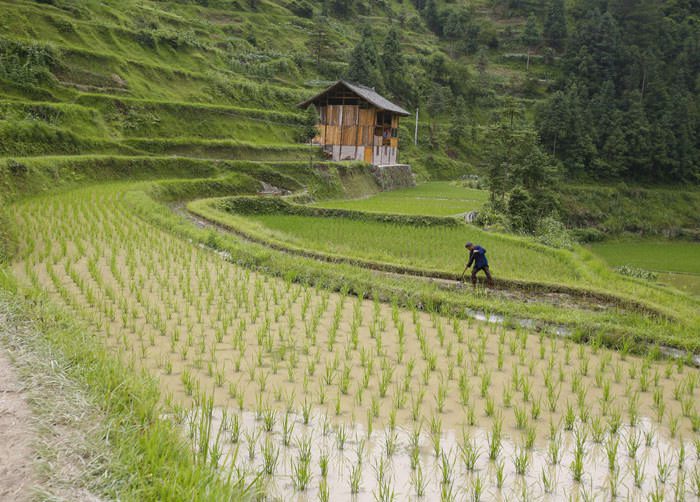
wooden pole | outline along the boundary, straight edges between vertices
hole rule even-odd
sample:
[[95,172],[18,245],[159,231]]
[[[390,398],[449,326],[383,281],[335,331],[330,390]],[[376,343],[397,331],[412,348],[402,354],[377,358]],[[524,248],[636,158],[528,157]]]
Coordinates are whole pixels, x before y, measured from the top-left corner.
[[359,123],[360,105],[358,100],[356,106],[354,110],[355,116],[355,138],[354,142],[355,150],[354,156],[357,161],[358,151],[359,129]]
[[414,141],[414,145],[416,145],[417,147],[418,141],[418,121],[419,111],[417,107],[416,109],[415,124]]
[[344,123],[345,119],[345,95],[343,94],[341,107],[340,122],[340,139],[339,156],[338,160],[342,160],[343,144]]
[[323,140],[323,148],[324,152],[326,151],[327,139],[327,130],[329,118],[329,114],[330,110],[329,109],[328,97],[326,94],[325,100],[326,98],[325,109],[324,129]]

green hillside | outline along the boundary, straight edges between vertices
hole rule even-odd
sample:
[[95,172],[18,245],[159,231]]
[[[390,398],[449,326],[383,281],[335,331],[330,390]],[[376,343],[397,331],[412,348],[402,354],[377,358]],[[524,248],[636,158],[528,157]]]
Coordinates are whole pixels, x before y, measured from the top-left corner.
[[[449,100],[471,101],[463,122],[474,132],[490,121],[505,95],[512,94],[530,109],[535,98],[542,97],[546,81],[556,75],[556,68],[534,55],[527,74],[518,35],[525,21],[521,15],[504,17],[483,5],[473,13],[484,22],[477,41],[481,54],[456,50],[456,42],[438,38],[427,26],[422,13],[411,2],[350,3],[352,11],[343,16],[323,5],[302,1],[106,2],[45,1],[1,1],[3,13],[0,30],[0,158],[54,155],[116,154],[129,156],[166,155],[239,159],[235,147],[244,144],[248,151],[273,145],[277,147],[297,143],[301,115],[294,105],[330,81],[347,75],[349,57],[363,30],[369,27],[380,52],[389,26],[394,26],[400,34],[400,50],[406,63],[394,76],[406,82],[405,94],[384,90],[406,106],[421,108],[420,148],[410,146],[411,124],[404,123],[402,160],[411,162],[422,176],[451,177],[471,170],[479,148],[459,146],[474,143],[467,135],[458,142],[448,140]],[[488,68],[482,67],[488,52]]]
[[[408,108],[420,110],[419,147],[412,146],[412,120],[403,120],[401,157],[424,177],[452,178],[488,164],[484,149],[487,129],[501,120],[519,129],[536,127],[543,148],[555,156],[566,173],[577,177],[680,181],[697,179],[699,109],[697,101],[699,37],[694,7],[638,0],[630,5],[612,0],[448,2],[432,0],[365,2],[323,1],[199,0],[195,2],[122,1],[4,1],[0,34],[0,157],[107,153],[131,155],[164,154],[224,158],[226,146],[208,141],[225,139],[254,146],[294,144],[301,115],[293,105],[336,78],[345,77],[371,85]],[[654,35],[670,41],[656,45]],[[676,93],[680,101],[668,101]]]

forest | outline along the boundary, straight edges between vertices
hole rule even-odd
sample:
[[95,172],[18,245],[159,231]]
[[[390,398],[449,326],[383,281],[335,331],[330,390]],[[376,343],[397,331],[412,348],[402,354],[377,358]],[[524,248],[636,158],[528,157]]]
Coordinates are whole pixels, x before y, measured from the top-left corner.
[[[518,0],[494,0],[491,7],[527,17],[527,22],[517,41],[527,49],[527,58],[538,56],[556,67],[558,76],[547,83],[545,97],[535,105],[533,120],[521,120],[518,128],[534,128],[541,148],[556,159],[566,175],[589,180],[621,179],[644,182],[680,183],[697,181],[700,174],[700,39],[700,4],[694,1],[610,0],[577,0],[569,6],[562,0],[552,0],[540,5]],[[425,106],[432,117],[452,109],[454,127],[450,136],[458,143],[462,140],[454,134],[466,135],[463,116],[484,104],[489,95],[481,79],[468,78],[463,67],[439,54],[419,59],[419,64],[408,71],[398,41],[398,28],[392,28],[378,49],[368,29],[353,51],[346,76],[350,79],[367,82],[409,104]],[[438,3],[434,0],[414,0],[414,4],[430,29],[447,45],[449,53],[457,59],[461,53],[475,55],[477,71],[488,65],[488,50],[497,48],[517,36],[506,28],[502,37],[482,30],[474,7],[460,3]],[[349,16],[354,2],[330,2],[329,11],[336,16]],[[500,110],[500,119],[513,125],[513,115],[522,116],[523,111],[506,103]]]

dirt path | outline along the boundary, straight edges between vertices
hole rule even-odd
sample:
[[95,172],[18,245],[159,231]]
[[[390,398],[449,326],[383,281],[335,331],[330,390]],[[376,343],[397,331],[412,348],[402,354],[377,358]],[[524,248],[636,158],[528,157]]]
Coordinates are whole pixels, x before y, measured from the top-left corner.
[[0,501],[54,500],[59,501],[101,501],[96,494],[111,482],[111,474],[107,471],[110,455],[109,446],[105,440],[103,418],[86,397],[82,388],[66,374],[66,363],[51,350],[42,333],[33,322],[20,315],[18,306],[0,290]]
[[36,440],[36,435],[32,426],[33,416],[27,401],[27,391],[20,381],[11,363],[8,355],[4,349],[0,349],[0,500],[24,501],[31,498],[36,478],[34,468],[34,452],[33,445]]

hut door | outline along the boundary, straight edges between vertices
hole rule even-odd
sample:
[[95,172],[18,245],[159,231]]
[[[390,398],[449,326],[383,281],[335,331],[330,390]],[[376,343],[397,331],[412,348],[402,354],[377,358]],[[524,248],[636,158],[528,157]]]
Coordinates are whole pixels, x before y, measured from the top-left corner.
[[366,146],[364,150],[364,161],[367,163],[372,163],[372,158],[373,148],[370,146]]

